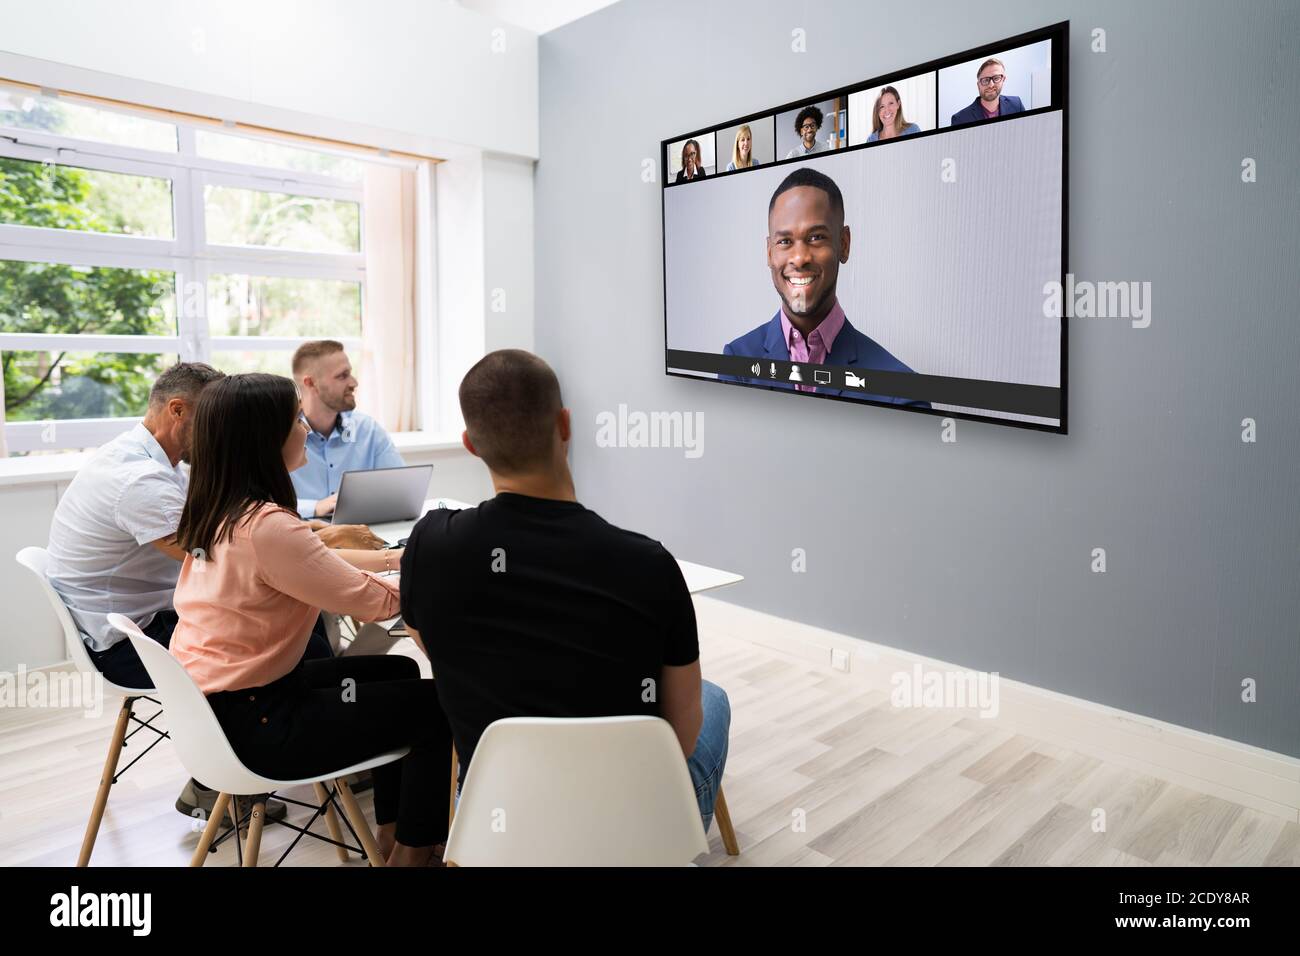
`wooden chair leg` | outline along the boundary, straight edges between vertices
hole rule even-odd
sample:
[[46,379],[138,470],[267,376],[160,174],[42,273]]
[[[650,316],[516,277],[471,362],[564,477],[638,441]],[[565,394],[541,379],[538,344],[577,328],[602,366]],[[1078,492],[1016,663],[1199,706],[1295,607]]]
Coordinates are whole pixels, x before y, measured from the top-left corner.
[[[316,782],[313,786],[317,801],[325,808],[324,814],[328,831],[331,838],[338,843],[343,843],[343,836],[340,824],[332,802],[324,785]],[[336,847],[338,859],[342,862],[349,862],[349,853],[343,846]]]
[[243,856],[243,867],[256,867],[258,858],[266,810],[266,803],[265,798],[259,797],[253,807],[249,827],[249,831]]
[[98,833],[123,746],[134,702],[133,698],[127,698],[120,709],[104,765],[101,778],[83,840],[77,863],[77,867],[87,867]]
[[227,793],[219,793],[216,799],[212,813],[207,822],[191,860],[190,867],[203,867],[210,847],[217,834],[222,818],[226,815],[231,799],[231,795]]
[[386,861],[380,853],[367,820],[355,798],[346,779],[340,776],[335,782],[344,811],[359,839],[369,861],[372,866],[381,867],[386,865]]
[[459,771],[458,754],[453,743],[451,754],[450,777],[450,792],[448,826],[449,833],[455,816],[456,808],[456,794]]
[[718,825],[720,835],[727,854],[731,856],[739,855],[739,846],[722,789],[719,787],[715,808],[715,819]]

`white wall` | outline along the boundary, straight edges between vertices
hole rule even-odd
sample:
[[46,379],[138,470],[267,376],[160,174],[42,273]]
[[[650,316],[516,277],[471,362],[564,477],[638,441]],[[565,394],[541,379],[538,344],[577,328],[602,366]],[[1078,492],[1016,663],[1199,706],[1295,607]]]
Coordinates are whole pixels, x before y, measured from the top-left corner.
[[[533,164],[510,157],[489,155],[484,158],[484,177],[490,187],[485,196],[485,283],[488,295],[486,349],[491,350],[510,347],[533,350],[534,282],[534,266],[531,248],[534,241],[533,196]],[[516,255],[521,246],[529,246],[530,255]]]
[[445,0],[273,0],[114,0],[110,4],[71,0],[0,0],[0,50],[128,79],[166,85],[184,93],[213,96],[437,140],[537,158],[537,35]]

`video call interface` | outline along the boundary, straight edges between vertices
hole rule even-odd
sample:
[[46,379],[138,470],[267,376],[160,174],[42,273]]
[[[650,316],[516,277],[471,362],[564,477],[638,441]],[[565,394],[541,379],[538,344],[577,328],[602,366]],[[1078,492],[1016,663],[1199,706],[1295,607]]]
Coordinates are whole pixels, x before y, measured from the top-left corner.
[[1065,432],[1066,428],[1065,329],[1052,288],[1065,280],[1065,181],[1068,23],[1061,24],[669,140],[662,143],[666,371],[671,374],[818,397]]

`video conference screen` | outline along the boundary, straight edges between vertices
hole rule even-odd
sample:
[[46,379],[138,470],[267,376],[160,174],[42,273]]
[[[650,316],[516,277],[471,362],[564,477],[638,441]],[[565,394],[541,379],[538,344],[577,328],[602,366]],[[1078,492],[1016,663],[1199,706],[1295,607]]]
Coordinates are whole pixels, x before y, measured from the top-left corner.
[[1066,432],[1066,321],[1055,307],[1066,272],[1066,163],[1068,22],[665,140],[662,145],[666,372],[779,392]]

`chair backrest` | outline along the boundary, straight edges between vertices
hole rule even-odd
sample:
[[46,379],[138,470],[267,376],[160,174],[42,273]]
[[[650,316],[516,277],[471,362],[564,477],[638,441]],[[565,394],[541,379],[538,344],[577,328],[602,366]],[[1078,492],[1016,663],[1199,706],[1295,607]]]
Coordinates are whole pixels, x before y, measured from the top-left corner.
[[264,780],[246,768],[233,751],[205,696],[175,657],[165,648],[142,632],[134,622],[120,614],[108,614],[109,625],[127,635],[155,685],[157,695],[167,714],[169,731],[177,755],[188,774],[208,787],[234,794],[256,794],[266,789]]
[[[48,580],[49,555],[46,549],[38,547],[25,547],[17,553],[16,560],[34,574],[63,631],[66,652],[77,669],[84,673],[101,674],[89,655],[82,635],[62,598]],[[152,688],[129,688],[120,686],[104,678],[105,689],[110,693],[137,696],[152,692]]]
[[684,866],[708,848],[696,797],[678,739],[667,722],[651,715],[592,718],[513,718],[498,720],[488,727],[474,751],[446,848],[445,859],[462,866],[523,865],[554,866]]

